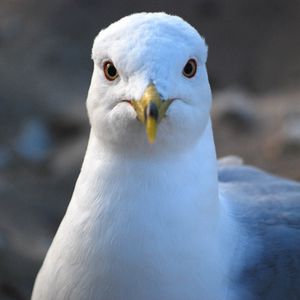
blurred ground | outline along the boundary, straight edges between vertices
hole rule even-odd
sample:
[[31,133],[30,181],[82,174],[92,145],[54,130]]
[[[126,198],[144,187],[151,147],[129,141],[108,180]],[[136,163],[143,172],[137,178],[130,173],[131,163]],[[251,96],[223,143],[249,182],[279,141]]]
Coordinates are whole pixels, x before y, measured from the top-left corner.
[[85,110],[85,101],[92,68],[90,51],[93,39],[99,30],[125,15],[139,11],[164,11],[182,16],[194,25],[206,39],[209,46],[208,68],[214,93],[213,122],[218,155],[237,154],[243,157],[245,161],[280,175],[300,180],[300,33],[300,2],[296,0],[231,0],[227,1],[207,0],[188,0],[176,5],[173,0],[140,2],[132,0],[127,2],[86,0],[23,1],[13,0],[1,0],[0,5],[0,205],[0,300],[17,299],[29,299],[34,278],[68,203],[83,157],[88,136],[88,122]]

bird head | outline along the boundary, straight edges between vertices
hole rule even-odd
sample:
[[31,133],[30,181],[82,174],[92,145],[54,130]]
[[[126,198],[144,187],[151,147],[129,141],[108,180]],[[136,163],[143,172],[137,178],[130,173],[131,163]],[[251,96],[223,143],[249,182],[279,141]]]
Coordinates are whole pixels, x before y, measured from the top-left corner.
[[177,150],[182,151],[190,147],[198,141],[203,133],[208,123],[211,104],[211,92],[206,69],[207,48],[204,40],[192,26],[177,16],[171,16],[164,13],[138,13],[121,19],[100,32],[95,39],[92,52],[92,57],[95,64],[87,101],[87,107],[92,130],[97,138],[107,145],[123,151],[145,152],[150,151],[173,152]]

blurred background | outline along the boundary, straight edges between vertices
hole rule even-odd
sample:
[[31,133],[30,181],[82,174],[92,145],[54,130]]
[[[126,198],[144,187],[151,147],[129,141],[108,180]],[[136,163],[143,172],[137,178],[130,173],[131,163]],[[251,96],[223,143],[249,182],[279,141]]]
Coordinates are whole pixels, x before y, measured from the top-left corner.
[[87,142],[89,127],[85,107],[85,100],[92,70],[92,63],[90,56],[93,39],[100,29],[128,14],[141,11],[163,11],[181,16],[195,26],[205,38],[209,46],[208,69],[214,96],[213,119],[218,157],[233,154],[241,155],[246,163],[255,165],[282,176],[300,180],[300,0],[187,0],[177,3],[171,0],[153,1],[50,0],[46,1],[30,0],[0,0],[0,249],[0,300],[18,300],[29,299],[34,279],[70,199],[76,178],[79,172]]

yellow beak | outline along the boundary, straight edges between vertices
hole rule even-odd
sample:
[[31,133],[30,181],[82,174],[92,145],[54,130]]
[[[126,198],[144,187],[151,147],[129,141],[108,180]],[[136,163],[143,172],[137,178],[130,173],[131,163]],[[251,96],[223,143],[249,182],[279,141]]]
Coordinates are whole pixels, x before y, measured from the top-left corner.
[[131,100],[131,103],[135,110],[136,111],[138,120],[142,122],[145,126],[147,136],[150,144],[154,143],[156,138],[157,130],[159,122],[163,119],[168,108],[172,101],[170,100],[162,100],[154,84],[150,84],[146,89],[143,95],[140,100]]

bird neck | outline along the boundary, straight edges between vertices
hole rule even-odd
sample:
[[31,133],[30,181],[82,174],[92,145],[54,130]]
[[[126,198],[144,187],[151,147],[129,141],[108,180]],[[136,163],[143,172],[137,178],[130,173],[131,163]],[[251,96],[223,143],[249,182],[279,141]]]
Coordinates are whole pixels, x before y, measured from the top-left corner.
[[[180,155],[171,153],[167,156],[129,157],[125,155],[113,153],[107,150],[91,129],[90,139],[78,183],[83,182],[88,183],[89,191],[95,190],[95,197],[90,197],[92,202],[94,200],[99,201],[95,198],[99,193],[99,189],[103,189],[102,196],[106,192],[112,195],[108,198],[118,199],[122,195],[127,198],[136,198],[137,201],[150,201],[159,205],[166,201],[174,201],[171,199],[190,199],[191,205],[196,207],[203,216],[211,216],[203,219],[213,221],[212,215],[217,217],[218,209],[218,198],[217,165],[214,142],[212,132],[210,120],[198,143],[185,152]],[[179,200],[179,203],[164,203],[167,205],[182,205]]]

